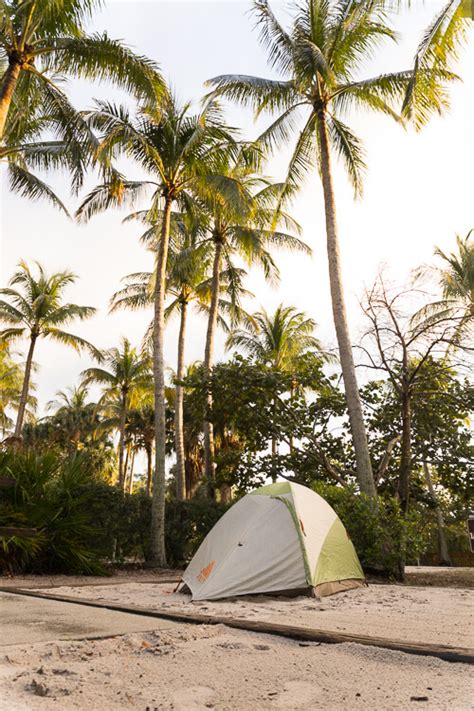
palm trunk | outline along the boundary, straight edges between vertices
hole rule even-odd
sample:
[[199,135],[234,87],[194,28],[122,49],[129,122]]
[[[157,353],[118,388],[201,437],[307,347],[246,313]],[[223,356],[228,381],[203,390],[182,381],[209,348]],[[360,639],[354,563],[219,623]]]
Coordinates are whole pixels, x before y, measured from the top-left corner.
[[128,491],[131,495],[133,492],[134,469],[135,459],[135,453],[136,455],[135,449],[132,449],[130,465],[129,483],[128,487]]
[[429,466],[427,462],[423,462],[423,468],[428,490],[435,504],[439,542],[440,557],[442,565],[452,565],[448,547],[444,531],[444,519],[436,494],[433,483]]
[[146,491],[147,496],[151,495],[152,471],[152,444],[147,443],[146,447],[147,467]]
[[21,72],[21,65],[17,62],[11,62],[8,67],[5,73],[0,91],[0,142],[3,138],[6,122],[13,95]]
[[119,432],[118,457],[119,460],[118,465],[118,484],[121,489],[124,489],[126,471],[128,460],[128,452],[127,455],[127,460],[124,464],[125,440],[125,436],[127,412],[126,396],[124,396],[124,400],[122,404],[122,409],[120,417]]
[[16,424],[14,434],[15,437],[20,438],[22,430],[25,412],[28,399],[29,389],[34,352],[37,336],[38,335],[32,334],[30,338],[30,343],[25,366],[25,371],[21,394],[18,411]]
[[[213,268],[211,301],[210,306],[204,358],[204,373],[209,385],[209,379],[212,372],[214,357],[214,345],[217,326],[218,308],[220,292],[220,276],[221,270],[222,242],[219,240],[215,242],[215,250]],[[214,482],[215,478],[215,458],[214,435],[213,424],[208,420],[207,415],[203,424],[204,438],[204,470],[209,489],[210,496],[214,498],[215,492]],[[207,399],[207,406],[208,412],[212,407],[212,392],[208,386]]]
[[357,467],[357,476],[361,491],[372,497],[377,497],[360,397],[353,359],[351,341],[348,326],[343,289],[343,284],[337,228],[335,200],[332,180],[331,161],[325,110],[321,108],[318,113],[318,127],[320,143],[322,184],[324,193],[329,273],[333,316],[338,344],[339,353]]
[[184,392],[183,388],[180,384],[184,376],[184,355],[187,309],[187,303],[184,299],[181,304],[181,317],[178,344],[178,354],[176,380],[177,378],[175,405],[175,438],[176,460],[176,472],[177,496],[178,500],[184,500],[186,497],[185,454],[184,449],[184,429],[183,406]]
[[401,447],[401,452],[399,476],[398,487],[398,495],[402,512],[406,514],[408,510],[409,500],[409,483],[412,463],[411,440],[412,414],[410,395],[405,390],[402,394],[402,424]]
[[165,390],[164,335],[164,306],[166,286],[166,272],[168,252],[172,201],[172,196],[166,195],[157,264],[156,284],[154,298],[153,355],[155,426],[155,468],[153,480],[153,487],[151,513],[150,548],[150,563],[162,567],[166,567],[165,532],[165,509],[166,459],[165,449],[166,445],[166,413]]

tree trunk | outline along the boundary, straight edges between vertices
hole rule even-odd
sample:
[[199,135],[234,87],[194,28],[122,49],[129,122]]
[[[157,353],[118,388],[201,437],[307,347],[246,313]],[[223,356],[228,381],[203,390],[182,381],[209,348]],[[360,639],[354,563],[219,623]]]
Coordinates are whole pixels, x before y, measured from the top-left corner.
[[450,565],[452,564],[446,539],[444,532],[444,521],[442,512],[440,507],[438,501],[434,487],[429,466],[427,462],[423,462],[423,468],[428,490],[435,504],[439,541],[439,546],[441,562],[442,565]]
[[16,61],[10,63],[4,75],[2,85],[0,91],[0,142],[3,138],[7,118],[12,99],[21,70],[21,65]]
[[357,476],[361,491],[372,497],[376,497],[376,492],[361,402],[355,370],[345,305],[336,218],[335,200],[332,179],[331,160],[325,112],[322,108],[318,113],[318,128],[320,141],[322,182],[324,195],[329,273],[333,316],[338,344],[339,354],[357,466]]
[[155,428],[155,469],[154,473],[151,514],[150,549],[150,564],[166,568],[165,531],[165,512],[166,456],[165,452],[166,442],[166,412],[165,389],[164,336],[164,306],[166,287],[166,272],[168,252],[172,201],[171,196],[166,195],[158,255],[156,281],[154,300],[153,353]]
[[277,442],[275,438],[276,437],[272,437],[271,442],[271,478],[273,483],[275,483],[277,479],[277,466],[276,462],[277,450]]
[[25,371],[22,388],[14,434],[15,437],[20,438],[22,430],[25,412],[28,399],[29,389],[34,352],[37,336],[38,335],[32,334],[30,338],[30,343],[25,366]]
[[178,344],[178,353],[176,379],[177,379],[175,403],[175,438],[176,460],[176,491],[178,500],[184,500],[186,496],[185,454],[184,447],[184,421],[183,408],[184,390],[180,383],[184,376],[184,355],[187,309],[187,302],[183,301],[181,305],[181,317]]
[[[207,332],[205,349],[204,366],[204,372],[206,379],[210,378],[213,366],[215,336],[217,328],[218,307],[219,303],[220,291],[221,258],[223,245],[221,241],[216,241],[213,267],[212,284],[212,290]],[[213,423],[208,420],[207,415],[203,424],[204,438],[204,472],[209,488],[209,492],[212,499],[215,495],[215,488],[214,484],[215,476],[215,464],[214,460],[215,456]],[[212,392],[208,386],[207,401],[207,408],[209,411],[212,407]]]
[[146,491],[147,496],[151,496],[152,472],[152,445],[147,442],[146,448],[147,468]]
[[126,469],[128,461],[128,454],[127,457],[127,463],[124,463],[125,439],[127,412],[127,397],[126,393],[122,393],[123,397],[122,406],[122,410],[120,415],[119,432],[118,455],[118,485],[123,490],[125,486]]
[[129,482],[128,491],[131,495],[133,492],[134,470],[134,468],[136,451],[133,447],[131,455],[130,467]]
[[409,500],[409,483],[412,463],[411,442],[411,433],[412,419],[411,402],[409,393],[403,391],[402,396],[402,424],[401,447],[401,452],[399,476],[398,487],[398,495],[402,512],[406,514],[408,510]]

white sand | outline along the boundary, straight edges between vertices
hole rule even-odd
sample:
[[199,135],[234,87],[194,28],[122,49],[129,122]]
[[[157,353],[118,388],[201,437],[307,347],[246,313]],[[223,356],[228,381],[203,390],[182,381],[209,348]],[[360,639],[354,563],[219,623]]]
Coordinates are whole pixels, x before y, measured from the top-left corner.
[[[474,686],[471,666],[353,644],[331,645],[305,643],[217,626],[168,623],[167,629],[131,633],[105,640],[42,643],[7,647],[0,654],[0,711],[98,710],[129,709],[140,711],[264,711],[268,709],[344,711],[375,709],[382,711],[419,708],[440,711],[466,711],[474,709]],[[189,596],[173,593],[173,584],[132,583],[116,585],[52,588],[52,593],[167,610],[194,611],[387,637],[395,639],[473,647],[474,590],[378,585],[325,598],[321,602],[308,598],[285,599],[259,596],[218,602],[191,603]]]
[[457,711],[472,709],[472,685],[469,678],[470,668],[462,664],[452,664],[428,657],[419,657],[351,644],[337,645],[315,645],[245,632],[230,630],[223,626],[177,625],[159,632],[135,633],[101,641],[65,642],[11,647],[0,657],[1,711],[47,711],[51,709],[99,711],[130,709],[141,711],[265,711],[269,709],[303,710],[404,709],[422,709]]
[[116,586],[65,587],[50,589],[52,593],[144,607],[156,610],[160,609],[228,616],[365,635],[370,635],[398,640],[448,645],[474,649],[474,591],[465,589],[410,587],[391,585],[374,585],[323,598],[321,602],[308,597],[288,598],[257,596],[214,602],[190,602],[190,596],[173,592],[174,584],[152,584],[129,583]]

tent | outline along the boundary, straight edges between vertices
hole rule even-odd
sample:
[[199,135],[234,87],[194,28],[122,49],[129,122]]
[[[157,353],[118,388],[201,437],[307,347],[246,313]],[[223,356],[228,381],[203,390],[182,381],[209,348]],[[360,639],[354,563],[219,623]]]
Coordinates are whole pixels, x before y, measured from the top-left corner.
[[291,482],[281,482],[262,487],[243,497],[226,512],[207,535],[185,571],[183,581],[191,592],[193,600],[209,600],[241,595],[261,593],[309,593],[320,597],[364,585],[364,575],[354,548],[340,519],[328,503],[309,488]]

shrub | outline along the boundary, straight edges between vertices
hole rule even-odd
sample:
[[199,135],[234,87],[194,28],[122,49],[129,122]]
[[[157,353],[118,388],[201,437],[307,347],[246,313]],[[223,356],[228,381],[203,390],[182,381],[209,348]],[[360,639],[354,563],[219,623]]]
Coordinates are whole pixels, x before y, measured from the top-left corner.
[[31,451],[17,452],[0,452],[0,472],[5,476],[15,478],[16,486],[0,491],[0,525],[37,528],[37,533],[33,538],[5,537],[0,538],[0,567],[11,572],[59,572],[101,574],[105,572],[100,561],[100,532],[95,525],[91,510],[94,492],[89,486],[90,476],[80,456],[75,456],[65,460],[55,453],[37,454]]
[[357,493],[353,487],[341,487],[319,482],[312,487],[336,510],[353,542],[364,570],[369,573],[376,573],[395,577],[399,576],[400,562],[415,562],[428,546],[427,534],[421,524],[421,514],[415,510],[411,511],[406,518],[402,514],[398,501],[393,497],[379,497],[376,506],[370,497]]

